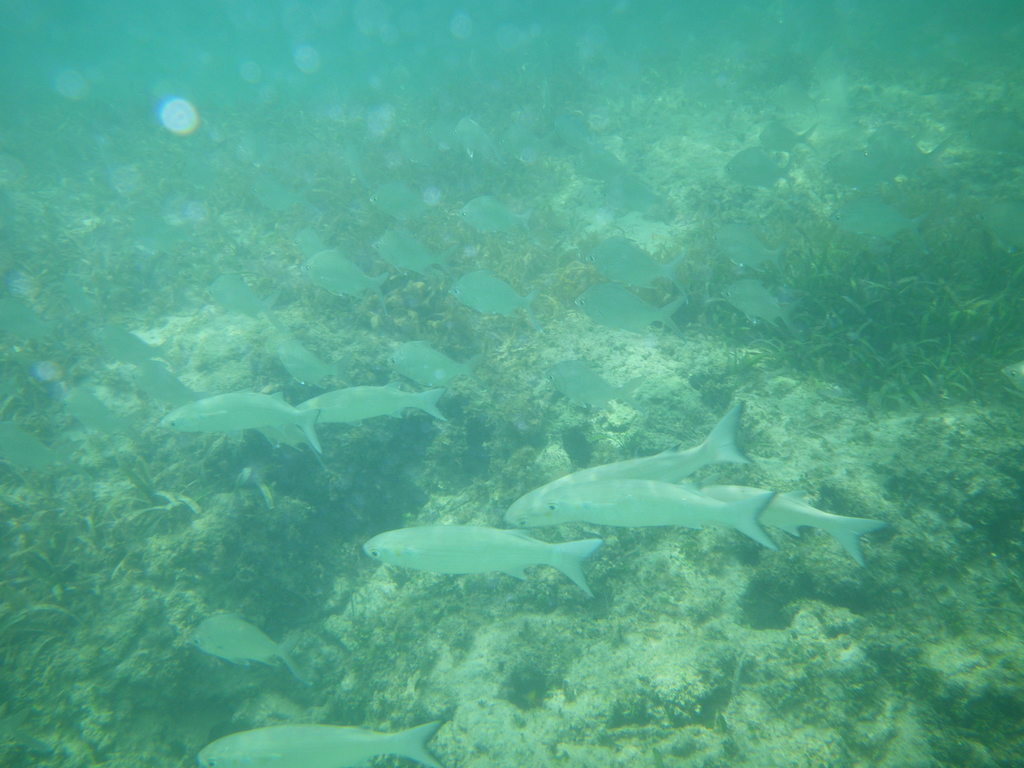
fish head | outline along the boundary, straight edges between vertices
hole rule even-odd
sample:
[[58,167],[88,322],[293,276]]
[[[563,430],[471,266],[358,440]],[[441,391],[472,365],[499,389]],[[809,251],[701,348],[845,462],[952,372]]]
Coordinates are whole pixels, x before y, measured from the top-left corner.
[[183,431],[190,431],[194,425],[193,420],[181,407],[172,411],[163,417],[160,422],[161,427]]
[[198,753],[197,760],[199,768],[241,768],[245,765],[251,765],[252,758],[247,751],[240,752],[234,745],[234,740],[227,737],[213,742],[205,747]]
[[376,560],[392,564],[403,565],[412,551],[411,547],[385,534],[379,534],[364,543],[363,550],[367,555]]
[[1014,384],[1018,388],[1024,389],[1024,361],[1022,361],[1011,365],[1007,366],[1002,369],[1002,373],[1008,377]]
[[560,506],[558,502],[537,492],[544,489],[538,489],[525,495],[512,504],[506,512],[505,521],[511,525],[522,528],[528,527],[552,525],[560,522],[559,516]]

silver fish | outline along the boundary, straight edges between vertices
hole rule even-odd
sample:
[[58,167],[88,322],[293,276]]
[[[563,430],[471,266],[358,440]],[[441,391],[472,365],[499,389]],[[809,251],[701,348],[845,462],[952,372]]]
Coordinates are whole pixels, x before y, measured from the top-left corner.
[[270,303],[259,298],[246,282],[240,274],[221,274],[208,288],[210,294],[218,304],[229,311],[247,315],[251,317],[257,317],[269,311]]
[[814,125],[802,133],[796,133],[781,121],[776,120],[768,123],[763,127],[759,135],[759,140],[762,147],[768,151],[790,152],[798,143],[807,143],[808,136],[816,129]]
[[129,420],[113,412],[90,390],[81,385],[68,391],[64,398],[64,404],[70,414],[89,430],[112,433],[126,430],[130,425]]
[[464,574],[498,571],[525,580],[525,568],[535,565],[550,565],[563,573],[589,596],[593,596],[582,571],[582,563],[602,545],[602,539],[590,539],[554,544],[534,539],[519,531],[467,525],[436,525],[404,528],[378,534],[364,544],[363,549],[371,557],[393,565],[437,573]]
[[680,331],[671,316],[686,302],[686,297],[682,296],[662,307],[655,307],[637,296],[623,286],[613,283],[600,283],[584,291],[575,301],[591,319],[602,325],[638,333],[645,333],[653,323],[660,322],[678,332]]
[[1002,368],[1002,373],[1010,379],[1016,387],[1024,389],[1024,361]]
[[525,226],[524,218],[515,214],[504,204],[492,196],[484,195],[473,199],[464,205],[460,212],[463,219],[479,233],[486,234],[501,232],[508,232],[514,229]]
[[279,659],[296,679],[307,685],[311,684],[299,672],[290,657],[281,646],[270,639],[262,630],[235,614],[226,613],[212,616],[204,620],[196,629],[191,639],[200,650],[239,665],[248,666],[251,661],[273,666]]
[[280,341],[275,348],[278,358],[287,371],[298,381],[305,384],[320,385],[323,380],[337,373],[337,366],[326,363],[294,338],[285,338]]
[[[834,515],[815,508],[807,503],[804,494],[797,492],[776,494],[762,513],[760,519],[761,524],[780,528],[790,535],[799,536],[801,527],[813,527],[823,530],[833,537],[860,566],[865,564],[860,545],[860,536],[886,527],[886,522],[871,519]],[[761,496],[768,492],[762,489],[744,486],[714,485],[701,487],[701,493],[724,502],[734,502]]]
[[47,446],[33,435],[23,430],[11,421],[2,421],[0,425],[0,458],[14,465],[35,469],[40,469],[56,462],[61,458],[58,452],[52,448]]
[[570,401],[588,408],[602,409],[606,407],[609,401],[614,400],[631,403],[632,392],[644,379],[639,378],[622,387],[615,387],[598,374],[584,360],[564,360],[548,368],[548,375],[556,389],[567,397]]
[[986,207],[982,215],[985,226],[1001,248],[1013,252],[1024,250],[1024,200],[1002,200],[994,203]]
[[521,527],[544,510],[548,494],[557,492],[564,485],[590,482],[595,480],[636,479],[678,483],[702,467],[714,463],[746,463],[750,462],[737,445],[737,435],[742,409],[741,402],[728,411],[718,422],[699,445],[685,449],[678,447],[650,456],[630,459],[578,470],[530,491],[514,502],[505,513],[505,522]]
[[370,196],[371,202],[382,211],[400,221],[411,221],[421,217],[427,212],[427,206],[423,199],[421,194],[404,183],[396,181],[383,184]]
[[153,347],[131,332],[118,325],[108,324],[99,329],[96,335],[98,341],[107,356],[116,361],[132,363],[138,365],[160,355],[160,348]]
[[380,292],[380,286],[388,275],[382,274],[373,278],[367,275],[336,249],[329,249],[318,253],[305,262],[302,268],[306,276],[311,282],[335,295],[359,295],[370,289]]
[[729,303],[754,320],[766,320],[770,322],[780,321],[791,331],[788,308],[784,308],[770,291],[757,279],[743,279],[731,284],[723,291],[723,295]]
[[666,279],[677,284],[677,269],[684,258],[682,254],[669,263],[658,262],[632,240],[619,236],[614,236],[603,241],[589,251],[586,257],[604,276],[613,281],[637,287],[647,287],[659,279]]
[[523,309],[531,325],[539,330],[539,326],[532,314],[531,305],[537,294],[536,289],[526,296],[521,296],[506,282],[489,270],[483,269],[465,274],[457,280],[451,292],[460,302],[477,311],[486,314],[512,315],[518,309]]
[[854,199],[841,207],[834,217],[840,229],[855,234],[880,238],[888,241],[903,231],[916,227],[916,221],[903,216],[900,212],[880,199],[872,196]]
[[426,744],[441,726],[442,722],[432,722],[394,733],[385,733],[349,726],[309,725],[277,725],[231,734],[214,741],[198,753],[199,768],[344,768],[364,764],[375,756],[393,754],[405,757],[432,768],[443,768],[426,748]]
[[424,386],[443,386],[453,379],[470,374],[475,361],[460,363],[434,349],[426,341],[410,341],[399,345],[391,357],[391,363],[397,372]]
[[282,427],[293,425],[299,427],[317,453],[321,452],[314,425],[317,419],[318,411],[295,408],[284,401],[280,394],[274,396],[249,392],[238,392],[208,397],[184,405],[167,414],[160,422],[161,426],[168,427],[179,431],[212,432],[228,432],[267,427]]
[[751,147],[741,151],[731,158],[726,165],[726,173],[733,180],[745,185],[763,187],[772,187],[778,179],[785,175],[785,165],[773,154],[760,147]]
[[610,479],[565,483],[545,494],[544,505],[522,513],[516,523],[526,527],[550,525],[569,522],[579,522],[620,527],[678,526],[698,529],[706,526],[732,527],[771,550],[777,547],[759,526],[758,519],[775,494],[768,492],[735,502],[724,502],[684,486],[659,481],[628,479]]
[[470,159],[479,158],[490,163],[497,163],[499,159],[498,151],[494,142],[484,129],[476,121],[469,117],[463,117],[458,122],[453,130],[453,134],[456,140],[463,148]]
[[21,302],[14,299],[0,298],[0,333],[6,333],[15,338],[26,339],[42,338],[51,332],[51,324],[37,315],[35,311]]
[[432,267],[443,265],[446,261],[446,257],[436,254],[424,246],[407,231],[399,228],[387,231],[373,244],[380,257],[398,269],[415,272],[424,275],[430,275]]
[[147,360],[137,364],[135,381],[139,388],[149,396],[174,405],[180,405],[197,399],[201,396],[189,388],[173,375],[163,363],[153,360]]
[[317,396],[298,405],[298,410],[318,413],[317,421],[321,423],[349,423],[384,415],[400,417],[406,408],[417,408],[442,421],[446,420],[435,404],[444,393],[445,389],[432,389],[417,393],[405,392],[396,385],[385,386],[358,386],[335,390]]
[[772,249],[767,248],[750,228],[740,224],[730,223],[722,226],[716,233],[716,241],[721,251],[735,264],[740,267],[756,269],[760,270],[768,265],[777,267],[782,248]]

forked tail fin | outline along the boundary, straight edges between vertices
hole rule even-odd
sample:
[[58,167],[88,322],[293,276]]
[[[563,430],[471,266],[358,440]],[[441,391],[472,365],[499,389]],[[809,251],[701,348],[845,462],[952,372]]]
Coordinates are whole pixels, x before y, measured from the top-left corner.
[[724,415],[711,431],[699,448],[707,464],[727,462],[736,463],[750,463],[750,459],[742,452],[737,443],[737,437],[740,419],[743,411],[743,403],[739,402]]
[[443,721],[434,721],[398,732],[391,735],[392,746],[390,751],[397,754],[419,762],[431,768],[444,768],[427,749],[426,744],[443,724]]
[[603,540],[597,538],[560,543],[552,545],[552,556],[549,564],[560,571],[584,591],[589,597],[593,597],[582,570],[582,563],[603,544]]
[[767,492],[750,498],[727,503],[728,511],[728,524],[755,541],[772,550],[776,550],[777,546],[761,527],[759,520],[762,513],[775,496],[774,492]]
[[880,529],[886,526],[886,522],[871,519],[833,515],[818,525],[829,533],[860,566],[866,566],[860,544],[860,536]]
[[447,391],[443,388],[436,388],[419,393],[417,407],[439,420],[443,421],[447,421],[446,417],[440,412],[436,406],[437,401]]

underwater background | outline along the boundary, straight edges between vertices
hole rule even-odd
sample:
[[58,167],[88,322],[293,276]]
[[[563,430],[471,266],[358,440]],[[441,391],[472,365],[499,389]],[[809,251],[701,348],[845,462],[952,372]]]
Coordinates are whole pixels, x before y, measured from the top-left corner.
[[[444,720],[428,748],[446,768],[606,767],[1021,766],[1024,743],[1024,419],[1024,10],[1019,2],[772,0],[766,2],[273,0],[115,2],[0,0],[0,561],[0,762],[5,766],[188,766],[211,740],[279,722],[353,725],[387,732]],[[500,573],[455,575],[397,568],[368,558],[361,546],[377,533],[422,523],[505,527],[504,510],[526,492],[576,470],[698,444],[736,403],[744,405],[738,438],[751,463],[706,466],[693,481],[805,492],[818,510],[887,523],[863,538],[865,566],[818,529],[794,537],[768,527],[775,552],[728,528],[564,526],[530,529],[544,542],[601,536],[605,545],[583,564],[593,599],[551,567],[531,568],[525,581]],[[335,389],[393,385],[410,394],[445,388],[386,415],[316,425],[322,454],[296,429],[182,431],[166,415],[205,397],[232,392],[278,393],[293,406]],[[196,627],[219,613],[239,614],[281,645],[296,666],[231,664],[196,647]],[[374,765],[412,765],[392,755]]]

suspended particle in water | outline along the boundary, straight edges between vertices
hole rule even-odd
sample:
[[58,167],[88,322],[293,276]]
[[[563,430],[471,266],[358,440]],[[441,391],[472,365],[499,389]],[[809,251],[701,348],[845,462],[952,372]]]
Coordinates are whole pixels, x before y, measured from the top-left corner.
[[453,37],[460,40],[465,40],[472,36],[473,30],[473,22],[469,14],[463,11],[457,11],[452,17],[449,24],[449,30]]
[[56,362],[44,360],[35,362],[30,367],[30,375],[38,381],[46,383],[59,381],[63,375],[62,367]]
[[376,138],[380,138],[385,136],[391,131],[394,126],[396,114],[395,108],[392,104],[386,103],[378,105],[367,110],[366,117],[366,124],[370,134]]
[[197,110],[188,100],[178,97],[163,100],[158,109],[159,118],[163,126],[172,133],[182,136],[192,134],[199,126],[199,115]]
[[88,95],[90,88],[89,84],[85,77],[75,70],[68,70],[59,71],[55,76],[53,82],[54,88],[59,95],[71,100],[82,100]]
[[245,60],[239,66],[239,73],[241,78],[246,82],[252,84],[258,84],[262,79],[262,70],[258,63],[251,60]]
[[437,186],[429,186],[423,190],[422,195],[423,202],[428,206],[436,206],[442,201],[442,192]]
[[305,74],[313,74],[320,70],[321,64],[321,58],[319,53],[313,46],[306,44],[299,44],[293,50],[293,60],[297,68]]

